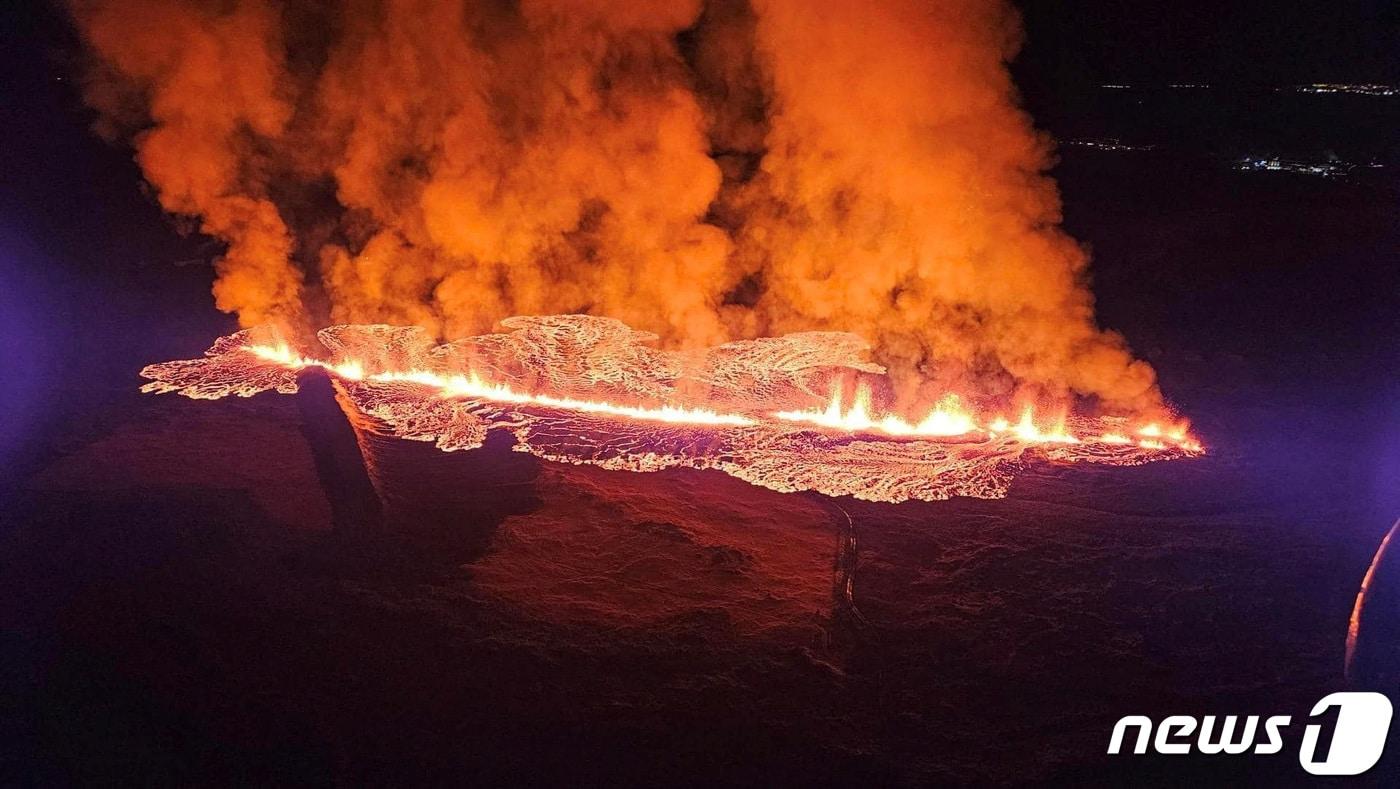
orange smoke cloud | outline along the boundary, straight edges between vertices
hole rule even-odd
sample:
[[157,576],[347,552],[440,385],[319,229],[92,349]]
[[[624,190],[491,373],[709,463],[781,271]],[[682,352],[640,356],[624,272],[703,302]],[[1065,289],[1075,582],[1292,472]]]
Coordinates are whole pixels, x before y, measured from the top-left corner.
[[149,122],[135,137],[139,162],[167,211],[200,217],[204,231],[229,243],[220,264],[214,291],[218,308],[237,313],[247,325],[299,315],[302,275],[290,262],[291,238],[276,206],[270,199],[257,141],[281,135],[293,111],[282,85],[279,18],[261,3],[241,3],[222,13],[201,6],[173,1],[143,3],[138,11],[123,3],[77,2],[72,10],[103,65],[88,83],[88,100],[114,120],[130,115],[130,104],[139,101]]
[[1055,185],[1042,174],[1048,163],[1048,146],[1019,107],[1004,63],[1016,50],[1020,36],[1015,16],[1005,4],[966,0],[930,4],[909,0],[853,4],[836,0],[756,0],[756,48],[774,84],[766,153],[751,187],[740,244],[750,247],[768,287],[757,308],[773,332],[810,327],[856,327],[872,339],[896,373],[918,372],[942,391],[975,375],[979,388],[1024,386],[1053,395],[1069,390],[1098,394],[1120,405],[1139,405],[1155,397],[1153,371],[1132,359],[1119,337],[1096,329],[1082,250],[1057,228],[1061,210]]
[[96,57],[87,95],[109,125],[131,131],[143,169],[169,211],[200,217],[205,231],[228,242],[215,287],[216,303],[245,323],[381,322],[420,325],[445,336],[482,332],[509,315],[578,312],[613,316],[681,346],[814,328],[866,335],[910,395],[923,385],[986,397],[1062,399],[1078,393],[1141,412],[1162,407],[1150,367],[1133,359],[1120,338],[1095,326],[1084,252],[1058,229],[1060,199],[1046,175],[1050,147],[1019,108],[1006,66],[1021,35],[1015,13],[1001,1],[836,0],[522,0],[502,4],[457,0],[342,0],[338,2],[72,0],[73,14]]

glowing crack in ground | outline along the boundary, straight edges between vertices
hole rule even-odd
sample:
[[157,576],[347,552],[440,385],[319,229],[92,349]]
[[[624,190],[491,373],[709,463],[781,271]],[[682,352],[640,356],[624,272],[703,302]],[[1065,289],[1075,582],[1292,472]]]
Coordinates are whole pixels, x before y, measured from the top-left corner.
[[[1028,407],[1017,421],[978,418],[955,396],[944,397],[920,420],[879,413],[871,401],[871,384],[884,370],[864,359],[867,344],[849,333],[815,332],[736,342],[694,352],[662,351],[647,344],[656,338],[608,318],[569,315],[509,318],[501,324],[506,331],[436,345],[422,328],[378,325],[336,325],[317,333],[327,356],[302,355],[277,340],[269,329],[250,329],[219,339],[201,359],[152,364],[141,371],[145,392],[174,392],[196,399],[297,392],[297,374],[313,365],[330,371],[346,401],[385,435],[433,443],[444,452],[480,448],[490,430],[510,431],[517,450],[548,460],[640,472],[676,467],[719,470],[750,483],[783,492],[810,491],[882,502],[1004,496],[1016,471],[1030,459],[1127,465],[1199,455],[1203,448],[1180,426],[1131,426],[1123,419],[1066,416],[1041,425]],[[858,380],[852,398],[843,398],[843,383]]]

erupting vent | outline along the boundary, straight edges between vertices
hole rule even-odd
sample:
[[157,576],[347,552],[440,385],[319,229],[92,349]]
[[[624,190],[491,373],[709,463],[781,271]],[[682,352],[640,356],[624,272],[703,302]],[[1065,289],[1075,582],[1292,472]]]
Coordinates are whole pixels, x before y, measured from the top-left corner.
[[550,460],[638,472],[678,466],[719,470],[751,483],[784,492],[809,490],[885,502],[1004,496],[1017,466],[1027,458],[1127,465],[1198,455],[1203,449],[1181,426],[1131,425],[1125,419],[1066,417],[1043,421],[1028,407],[1014,420],[974,413],[955,394],[944,397],[921,419],[878,413],[871,387],[885,371],[863,359],[868,346],[852,334],[821,332],[737,342],[689,353],[660,351],[645,344],[656,338],[612,319],[573,315],[511,318],[501,323],[508,331],[436,345],[422,328],[343,324],[320,331],[319,339],[329,352],[326,358],[303,356],[258,328],[220,338],[202,359],[150,365],[142,371],[145,392],[175,392],[197,399],[296,391],[298,370],[321,366],[337,377],[350,403],[399,438],[433,442],[444,451],[479,448],[492,428],[512,432],[517,450]]

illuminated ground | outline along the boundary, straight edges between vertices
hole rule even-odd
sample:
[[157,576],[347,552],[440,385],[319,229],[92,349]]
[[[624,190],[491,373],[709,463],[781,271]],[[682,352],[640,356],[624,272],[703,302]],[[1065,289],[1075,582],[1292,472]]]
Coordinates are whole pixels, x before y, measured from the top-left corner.
[[[1017,480],[1008,499],[883,505],[768,492],[712,472],[674,470],[646,476],[537,462],[493,448],[449,456],[414,443],[393,464],[432,472],[442,458],[470,462],[475,483],[442,517],[471,516],[473,527],[395,537],[334,527],[291,397],[216,404],[146,398],[31,479],[0,569],[5,598],[15,603],[5,628],[31,644],[18,653],[38,675],[19,697],[44,774],[94,778],[116,765],[190,779],[201,775],[363,779],[377,776],[492,779],[581,775],[601,779],[751,779],[780,773],[810,778],[1070,778],[1095,764],[1113,719],[1130,711],[1298,709],[1337,686],[1347,609],[1365,559],[1336,539],[1341,504],[1304,493],[1285,503],[1257,467],[1231,455],[1137,468],[1044,467]],[[854,615],[833,588],[833,567],[848,514],[858,543]]]

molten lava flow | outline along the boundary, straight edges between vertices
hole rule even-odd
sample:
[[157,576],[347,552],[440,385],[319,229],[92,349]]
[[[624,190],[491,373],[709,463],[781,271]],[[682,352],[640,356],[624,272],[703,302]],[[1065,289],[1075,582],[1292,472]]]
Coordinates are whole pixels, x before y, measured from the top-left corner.
[[607,402],[556,397],[545,394],[528,394],[517,392],[507,385],[484,382],[476,372],[450,375],[429,370],[386,371],[366,376],[362,362],[353,361],[332,364],[294,354],[287,346],[247,345],[244,349],[259,357],[293,369],[322,367],[347,380],[368,380],[387,383],[402,382],[418,384],[437,390],[439,395],[445,397],[474,398],[497,402],[536,405],[568,411],[624,417],[641,420],[704,425],[752,425],[754,420],[734,414],[721,414],[711,410],[671,406],[649,407],[624,406]]
[[519,449],[548,459],[638,471],[680,466],[715,469],[779,491],[809,490],[879,501],[1004,495],[1016,467],[1025,457],[1128,465],[1200,454],[1201,446],[1180,426],[1143,425],[1132,440],[1124,419],[1063,416],[1043,421],[1027,406],[1015,424],[1002,417],[983,419],[958,395],[947,394],[916,422],[878,409],[871,381],[860,380],[847,407],[842,383],[881,371],[861,358],[866,346],[848,334],[812,333],[727,344],[696,353],[661,352],[644,344],[651,338],[610,319],[574,315],[512,318],[502,324],[511,330],[435,346],[422,329],[385,326],[335,326],[318,335],[329,352],[326,359],[304,355],[281,343],[264,341],[251,329],[217,341],[203,359],[152,365],[142,371],[148,392],[173,392],[206,399],[268,391],[295,392],[297,372],[315,366],[331,372],[350,404],[391,436],[432,441],[445,450],[478,448],[492,428],[513,432]]
[[862,383],[857,388],[853,404],[848,410],[843,410],[841,388],[835,385],[829,404],[823,410],[780,411],[772,414],[778,419],[794,422],[804,422],[835,430],[850,432],[876,432],[896,436],[950,437],[964,435],[978,429],[972,414],[965,410],[959,397],[951,393],[943,397],[933,409],[918,423],[912,424],[897,415],[887,414],[877,419],[871,415],[871,391],[868,385]]

